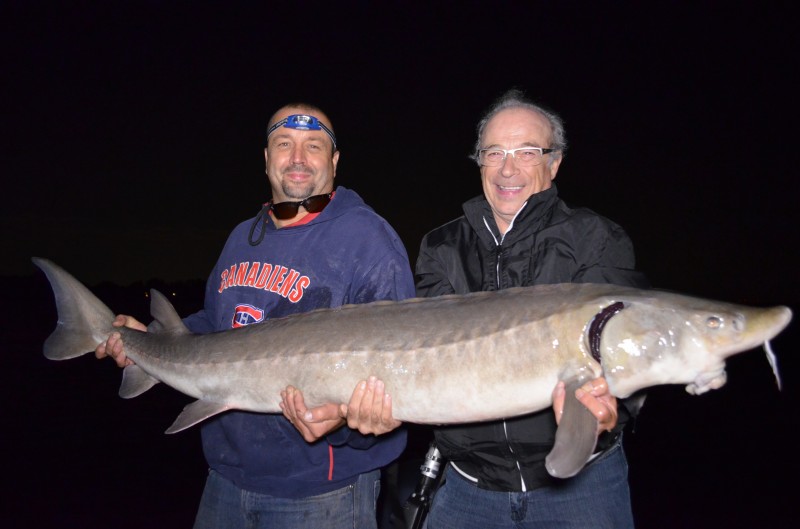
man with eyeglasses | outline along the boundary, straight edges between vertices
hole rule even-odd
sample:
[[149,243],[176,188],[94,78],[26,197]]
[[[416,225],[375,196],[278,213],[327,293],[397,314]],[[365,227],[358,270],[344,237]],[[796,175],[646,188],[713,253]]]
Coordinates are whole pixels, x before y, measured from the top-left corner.
[[[632,243],[620,226],[587,209],[570,208],[558,196],[554,182],[566,145],[561,118],[526,99],[520,91],[511,90],[498,99],[479,123],[474,158],[479,165],[484,194],[463,204],[464,215],[430,232],[424,237],[416,265],[417,295],[427,297],[550,283],[575,282],[610,283],[646,287],[645,277],[635,271]],[[543,463],[554,442],[556,423],[566,397],[563,383],[554,390],[554,409],[500,421],[434,428],[435,444],[447,462],[443,484],[436,492],[427,521],[427,529],[547,528],[598,528],[621,529],[633,527],[625,458],[621,445],[621,432],[632,411],[608,393],[606,382],[600,378],[587,383],[574,395],[598,418],[598,449],[592,461],[575,477],[563,480],[550,477]]]
[[[334,190],[334,179],[340,154],[330,120],[318,107],[300,103],[284,106],[273,115],[268,125],[265,161],[272,197],[256,217],[238,225],[229,237],[207,283],[203,310],[183,320],[194,333],[210,333],[316,309],[381,300],[398,300],[414,296],[413,278],[404,246],[395,231],[354,192],[341,186]],[[375,528],[380,469],[395,460],[405,448],[406,433],[391,416],[391,399],[381,382],[373,377],[358,384],[348,405],[332,403],[307,410],[300,390],[289,386],[280,396],[283,415],[229,411],[201,423],[203,448],[210,470],[194,526],[198,529],[225,528]],[[97,357],[112,356],[119,366],[130,365],[117,332],[96,350]],[[115,324],[146,330],[145,326],[129,316],[118,316]]]

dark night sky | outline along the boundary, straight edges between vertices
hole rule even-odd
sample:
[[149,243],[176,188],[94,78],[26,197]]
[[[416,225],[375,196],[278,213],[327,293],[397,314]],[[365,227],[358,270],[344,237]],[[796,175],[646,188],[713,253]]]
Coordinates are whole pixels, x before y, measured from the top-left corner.
[[[1,276],[34,276],[30,256],[48,257],[91,286],[127,285],[137,281],[205,279],[229,231],[269,198],[262,153],[266,120],[281,104],[300,99],[318,104],[332,117],[342,152],[336,182],[354,189],[398,230],[414,260],[423,233],[460,214],[460,203],[481,192],[478,169],[468,158],[481,112],[503,91],[515,85],[564,117],[570,146],[556,180],[562,197],[572,205],[589,207],[624,225],[635,243],[639,265],[656,287],[755,305],[784,304],[800,308],[797,181],[797,18],[789,2],[289,2],[266,8],[267,2],[34,2],[0,2],[0,168],[3,204],[0,210]],[[53,502],[38,515],[53,518],[52,527],[76,526],[142,527],[154,510],[173,508],[183,521],[192,518],[204,471],[195,434],[161,440],[182,396],[164,387],[132,401],[116,399],[117,369],[90,358],[55,364],[35,353],[56,319],[46,281],[14,281],[0,334],[6,366],[21,366],[20,385],[5,387],[12,446],[20,506],[36,495]],[[784,433],[797,427],[797,323],[774,345],[784,368],[785,393],[778,395],[762,356],[752,353],[733,360],[728,387],[701,398],[688,397],[679,386],[654,389],[629,448],[635,509],[642,528],[702,526],[761,527],[768,512],[781,522],[796,520],[798,507],[782,488],[780,475],[797,473],[796,448]],[[128,482],[136,474],[153,480],[146,484]],[[18,515],[32,528],[27,508]]]
[[477,168],[466,158],[474,142],[474,126],[485,107],[504,90],[515,85],[565,118],[570,147],[557,179],[561,195],[572,204],[590,207],[622,224],[633,238],[641,266],[658,286],[696,293],[778,302],[798,282],[784,274],[800,265],[792,248],[798,220],[793,175],[796,99],[793,15],[784,4],[649,2],[646,9],[628,3],[534,2],[329,3],[302,2],[296,7],[264,8],[257,2],[181,2],[37,3],[9,2],[2,9],[3,92],[2,163],[4,202],[2,210],[3,274],[33,274],[30,255],[49,257],[87,283],[206,277],[228,232],[269,197],[262,156],[266,118],[280,105],[298,99],[319,103],[333,119],[342,150],[337,183],[353,188],[398,229],[413,260],[423,233],[460,213],[460,203],[481,191]]

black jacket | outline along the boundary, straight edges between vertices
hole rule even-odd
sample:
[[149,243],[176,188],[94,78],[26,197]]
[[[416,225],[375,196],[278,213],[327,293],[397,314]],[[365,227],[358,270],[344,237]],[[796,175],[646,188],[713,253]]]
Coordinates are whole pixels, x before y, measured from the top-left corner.
[[[416,266],[417,295],[426,297],[503,289],[511,287],[568,282],[581,283],[610,283],[646,288],[647,282],[642,274],[634,270],[635,263],[632,243],[622,228],[611,221],[587,209],[572,209],[559,199],[555,186],[532,196],[503,238],[499,233],[489,205],[482,195],[463,204],[464,215],[430,232],[423,238]],[[553,446],[556,426],[552,410],[547,410],[517,418],[492,422],[436,428],[434,432],[438,447],[444,456],[469,475],[478,478],[478,487],[492,490],[521,491],[523,478],[527,491],[553,483],[544,466],[544,458]],[[619,405],[619,424],[609,439],[601,439],[599,445],[611,443],[630,416],[623,405]]]

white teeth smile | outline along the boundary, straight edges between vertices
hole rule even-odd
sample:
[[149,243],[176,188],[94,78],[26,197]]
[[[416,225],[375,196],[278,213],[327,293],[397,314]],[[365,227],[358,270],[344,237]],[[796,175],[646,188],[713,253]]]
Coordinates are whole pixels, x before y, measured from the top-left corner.
[[508,191],[510,191],[519,190],[523,188],[523,186],[512,186],[514,187],[508,186],[498,186],[501,190]]

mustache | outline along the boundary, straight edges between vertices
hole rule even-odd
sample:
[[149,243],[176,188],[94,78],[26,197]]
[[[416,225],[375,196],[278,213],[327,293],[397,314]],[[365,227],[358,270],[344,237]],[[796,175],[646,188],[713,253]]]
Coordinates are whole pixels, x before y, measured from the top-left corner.
[[305,165],[301,164],[291,164],[282,170],[283,175],[290,172],[301,173],[312,175],[314,174],[314,170]]

